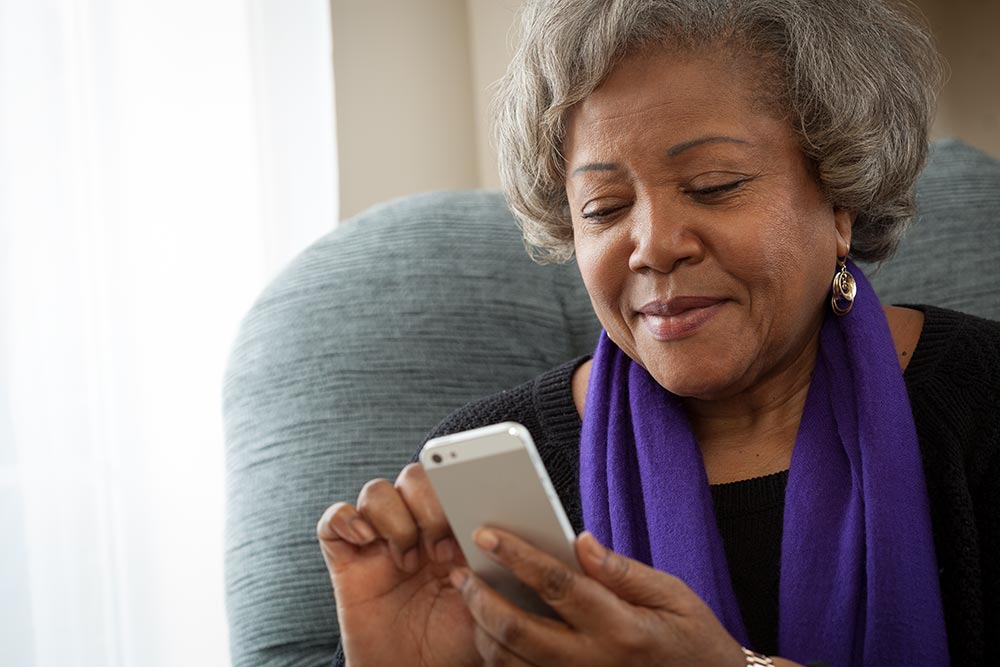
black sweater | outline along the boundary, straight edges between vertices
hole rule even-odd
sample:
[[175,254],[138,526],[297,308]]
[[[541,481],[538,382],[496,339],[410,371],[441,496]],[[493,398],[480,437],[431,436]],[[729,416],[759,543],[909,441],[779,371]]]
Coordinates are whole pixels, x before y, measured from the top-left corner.
[[[971,667],[995,661],[996,648],[987,653],[986,640],[1000,638],[1000,324],[938,308],[920,306],[926,316],[920,339],[904,374],[920,444],[930,503],[951,661],[954,666]],[[787,472],[711,488],[733,582],[752,639],[760,650],[775,652],[782,506]],[[521,386],[469,404],[446,419],[428,438],[504,421],[517,421],[528,428],[576,532],[583,530],[578,480],[580,421],[572,398],[571,381],[573,371],[587,358],[581,358],[550,371]]]

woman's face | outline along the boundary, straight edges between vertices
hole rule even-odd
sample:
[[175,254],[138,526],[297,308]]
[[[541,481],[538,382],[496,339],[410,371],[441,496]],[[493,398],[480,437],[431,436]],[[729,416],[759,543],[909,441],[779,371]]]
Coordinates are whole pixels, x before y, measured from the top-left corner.
[[659,383],[678,395],[712,400],[738,395],[812,358],[838,253],[846,253],[850,235],[850,215],[828,204],[787,121],[778,118],[752,93],[759,84],[731,56],[642,54],[623,60],[599,88],[570,112],[564,149],[567,193],[572,215],[577,261],[597,315],[613,341],[652,374]]

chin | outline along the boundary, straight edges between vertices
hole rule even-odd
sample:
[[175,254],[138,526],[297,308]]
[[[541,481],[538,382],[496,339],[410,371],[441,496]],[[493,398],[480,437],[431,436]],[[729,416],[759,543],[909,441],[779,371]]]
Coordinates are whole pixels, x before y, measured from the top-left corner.
[[742,389],[738,384],[744,373],[737,372],[727,360],[719,360],[715,363],[692,362],[692,358],[704,360],[706,356],[687,356],[682,360],[675,360],[672,364],[670,359],[663,359],[658,363],[651,365],[644,365],[658,383],[672,393],[680,397],[704,400],[717,400],[735,395]]
[[690,379],[686,378],[670,377],[662,380],[654,377],[659,383],[672,393],[682,398],[688,398],[706,401],[713,401],[728,398],[740,392],[731,382],[723,381],[716,381],[712,378],[699,377]]
[[732,348],[721,350],[713,346],[708,349],[695,349],[688,347],[676,350],[674,354],[664,351],[659,344],[653,344],[651,354],[641,354],[637,357],[633,356],[664,389],[678,396],[708,400],[723,399],[740,392],[739,382],[744,376],[744,369],[739,368],[739,360],[732,357]]

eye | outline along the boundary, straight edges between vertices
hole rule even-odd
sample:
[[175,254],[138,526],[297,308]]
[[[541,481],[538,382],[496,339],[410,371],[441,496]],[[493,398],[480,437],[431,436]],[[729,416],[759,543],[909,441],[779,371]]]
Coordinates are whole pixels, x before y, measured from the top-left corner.
[[724,196],[737,190],[750,180],[749,178],[741,178],[729,182],[702,188],[697,188],[689,189],[685,192],[696,199],[708,202],[719,200],[724,198]]
[[587,220],[600,221],[609,218],[625,207],[619,206],[609,208],[603,208],[595,210],[586,211],[582,213],[582,217]]
[[581,213],[581,217],[586,220],[597,222],[605,221],[609,220],[629,206],[629,202],[621,200],[593,200],[585,204]]

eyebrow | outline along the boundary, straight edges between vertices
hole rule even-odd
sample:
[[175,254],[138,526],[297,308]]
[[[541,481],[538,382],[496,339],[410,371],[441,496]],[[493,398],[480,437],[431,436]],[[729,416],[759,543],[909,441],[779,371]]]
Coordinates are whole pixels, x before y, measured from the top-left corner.
[[[675,158],[684,152],[689,149],[703,144],[725,142],[746,145],[751,142],[733,137],[723,136],[708,136],[680,143],[673,146],[667,150],[667,157],[671,159]],[[585,164],[577,168],[572,172],[572,176],[589,171],[613,171],[621,169],[621,166],[617,163],[598,162]]]
[[620,169],[620,165],[616,163],[589,163],[579,167],[572,172],[574,176],[580,173],[588,171],[612,171]]
[[714,143],[725,142],[745,145],[750,142],[744,140],[726,136],[708,136],[676,144],[667,151],[668,158],[675,158],[690,148],[709,143]]

